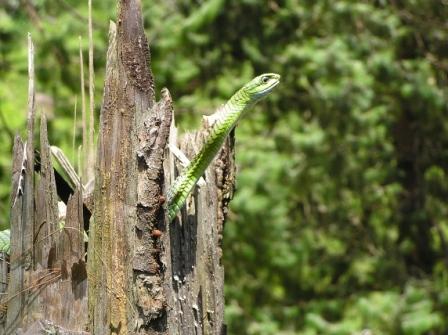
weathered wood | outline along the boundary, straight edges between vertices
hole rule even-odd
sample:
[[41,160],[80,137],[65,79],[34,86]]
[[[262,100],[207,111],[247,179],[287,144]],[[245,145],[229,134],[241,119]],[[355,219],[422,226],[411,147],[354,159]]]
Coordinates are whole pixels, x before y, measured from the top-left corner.
[[24,284],[23,280],[24,272],[22,266],[22,255],[27,255],[22,252],[22,230],[23,225],[21,211],[22,213],[24,178],[26,168],[23,163],[25,156],[24,145],[19,136],[15,136],[13,151],[12,174],[11,196],[10,233],[11,244],[10,249],[10,271],[9,276],[15,280],[8,280],[7,299],[3,301],[7,309],[7,318],[5,328],[5,333],[9,333],[9,330],[14,330],[20,325],[23,313],[21,308],[24,297],[22,293]]
[[[154,103],[153,79],[149,67],[149,50],[143,31],[139,2],[134,0],[120,2],[118,26],[111,25],[110,31],[103,105],[101,112],[95,194],[95,220],[90,232],[89,249],[89,303],[91,332],[101,334],[126,334],[130,332],[140,334],[224,334],[223,311],[223,269],[220,263],[221,254],[220,245],[222,229],[227,203],[233,189],[233,147],[228,145],[221,153],[219,158],[207,172],[208,183],[194,198],[196,205],[194,213],[184,214],[182,219],[166,227],[163,209],[165,183],[170,184],[174,178],[174,170],[169,168],[168,163],[163,166],[163,156],[169,132],[172,112],[172,103],[168,91],[163,91],[161,102]],[[183,147],[191,153],[201,142],[207,128],[194,138],[185,140]],[[170,140],[175,142],[173,125]]]
[[149,117],[138,130],[139,145],[137,151],[138,168],[137,207],[137,220],[135,228],[135,233],[133,261],[133,297],[139,312],[136,331],[142,334],[167,334],[167,309],[168,305],[163,283],[170,279],[166,274],[167,254],[163,236],[166,232],[164,221],[163,172],[163,162],[164,152],[168,139],[173,110],[172,103],[168,90],[163,89],[161,101],[151,108]]
[[[46,332],[65,334],[99,334],[218,335],[225,334],[224,315],[224,270],[221,264],[222,232],[228,204],[233,194],[235,170],[233,144],[233,133],[205,174],[207,184],[194,191],[178,218],[168,224],[165,211],[164,195],[177,175],[176,161],[166,149],[167,142],[180,147],[191,158],[201,145],[209,130],[205,124],[202,130],[178,141],[173,117],[173,105],[168,90],[162,90],[160,102],[155,103],[153,78],[149,66],[150,54],[142,23],[140,0],[120,0],[117,26],[111,22],[107,57],[103,104],[101,109],[97,161],[95,169],[94,220],[90,226],[87,265],[85,258],[83,196],[77,189],[68,200],[65,224],[61,227],[58,216],[56,179],[51,162],[45,117],[41,118],[40,137],[40,171],[33,173],[34,151],[34,72],[31,64],[28,122],[28,140],[25,144],[17,137],[14,144],[13,177],[11,196],[11,280],[8,287],[6,328],[0,330],[7,334],[31,334]],[[30,39],[30,56],[33,49]]]
[[34,162],[34,130],[35,108],[34,69],[34,47],[30,35],[28,35],[28,73],[29,77],[28,100],[27,129],[27,142],[23,145],[20,139],[16,138],[14,147],[13,168],[13,180],[11,194],[12,204],[10,225],[11,223],[11,265],[10,280],[8,288],[8,307],[6,329],[6,333],[11,332],[22,324],[23,320],[27,314],[27,306],[29,297],[26,293],[26,288],[30,286],[31,282],[30,276],[26,273],[32,266],[33,236],[34,208],[34,180],[33,176]]
[[56,187],[55,182],[55,178],[51,161],[51,155],[48,140],[46,120],[45,115],[41,115],[40,140],[40,155],[41,161],[40,178],[36,183],[36,205],[33,240],[34,258],[33,256],[34,269],[40,271],[47,269],[52,269],[57,256],[56,251],[55,241],[58,237],[58,212]]
[[[154,85],[149,66],[149,47],[144,33],[141,14],[140,2],[136,0],[120,1],[117,27],[111,23],[107,58],[103,105],[101,110],[98,148],[97,169],[95,179],[95,220],[90,232],[89,255],[89,306],[91,331],[96,334],[104,334],[108,333],[125,334],[147,328],[144,295],[147,285],[152,285],[142,273],[135,273],[134,267],[139,261],[134,261],[134,256],[144,252],[149,259],[152,255],[146,254],[144,236],[138,237],[139,231],[137,226],[138,180],[137,148],[139,144],[139,128],[144,128],[149,116],[148,110],[154,105]],[[146,272],[149,265],[145,263],[137,265],[138,271]],[[136,250],[136,243],[140,249]],[[154,294],[161,294],[155,290]]]
[[[87,323],[87,273],[84,258],[82,205],[82,195],[78,191],[68,200],[64,229],[59,228],[58,217],[57,196],[53,168],[51,163],[50,148],[47,137],[46,120],[42,115],[41,130],[41,170],[39,188],[42,192],[44,201],[36,210],[36,224],[44,229],[45,235],[38,234],[36,229],[35,247],[36,261],[34,277],[39,278],[46,276],[47,284],[39,290],[33,312],[41,316],[35,320],[46,320],[60,327],[74,331],[81,331],[86,329]],[[41,259],[37,258],[38,253],[45,257]],[[44,211],[38,210],[43,207]]]
[[6,328],[6,317],[7,307],[6,303],[7,297],[8,276],[9,270],[9,257],[6,253],[0,252],[0,334],[6,334],[5,326]]
[[[16,158],[13,165],[13,179],[11,232],[13,236],[31,230],[28,226],[34,227],[30,246],[19,245],[13,237],[11,243],[11,279],[9,283],[7,302],[8,308],[6,334],[14,334],[19,327],[23,332],[32,334],[36,324],[47,323],[74,333],[84,330],[87,324],[87,274],[84,259],[83,232],[83,211],[82,195],[77,192],[69,199],[65,229],[59,228],[56,186],[47,134],[46,120],[42,115],[40,133],[41,168],[36,185],[36,192],[31,199],[36,206],[32,216],[35,221],[24,221],[24,213],[18,207],[24,208],[23,200],[28,191],[22,184],[26,171],[23,167],[25,148],[17,137],[14,150]],[[32,249],[33,259],[29,261]],[[35,174],[31,170],[31,178]]]
[[29,38],[30,61],[29,70],[30,81],[29,90],[29,102],[27,134],[27,142],[23,143],[18,136],[14,145],[13,172],[11,198],[11,251],[10,260],[11,268],[7,298],[1,301],[7,305],[6,326],[3,333],[8,334],[22,333],[35,334],[41,325],[49,325],[66,333],[78,333],[86,328],[87,319],[86,272],[84,260],[83,233],[83,209],[82,196],[78,192],[68,201],[67,224],[64,229],[59,228],[59,223],[55,175],[51,161],[50,146],[48,142],[46,119],[42,115],[40,129],[40,159],[39,174],[34,173],[34,130],[35,116],[34,95],[33,46]]
[[[172,285],[170,289],[172,297],[169,324],[169,334],[207,334],[220,335],[226,333],[224,321],[224,270],[221,263],[222,251],[221,246],[223,226],[227,210],[227,205],[233,195],[235,170],[234,159],[233,133],[220,151],[217,157],[205,173],[206,185],[201,187],[197,186],[187,202],[179,217],[169,225],[171,252],[171,259]],[[180,142],[180,147],[190,157],[194,156],[209,131],[205,126],[202,130],[194,134],[187,134]],[[176,174],[175,164],[171,155],[170,163],[165,165],[165,173],[171,184]],[[176,135],[177,131],[173,129],[170,138],[170,144],[177,144]]]
[[48,320],[39,320],[32,323],[24,333],[23,330],[18,330],[16,334],[21,335],[54,334],[61,335],[89,335],[89,333],[84,331],[75,331],[67,329],[56,324]]

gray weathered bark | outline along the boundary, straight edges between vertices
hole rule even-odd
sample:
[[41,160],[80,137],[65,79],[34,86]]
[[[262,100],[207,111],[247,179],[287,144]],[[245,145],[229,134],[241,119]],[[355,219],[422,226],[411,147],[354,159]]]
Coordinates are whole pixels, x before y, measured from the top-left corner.
[[41,116],[40,135],[41,166],[39,175],[34,174],[34,128],[35,120],[34,91],[33,50],[30,39],[30,80],[27,142],[23,143],[18,136],[15,140],[13,158],[13,178],[11,194],[11,235],[10,278],[6,297],[2,298],[1,305],[7,307],[7,315],[4,330],[4,334],[14,334],[20,331],[32,334],[35,327],[45,328],[53,323],[62,329],[69,329],[73,332],[84,330],[87,323],[87,315],[86,268],[84,262],[84,248],[82,230],[82,195],[77,193],[69,200],[65,228],[59,229],[56,187],[50,156],[50,149],[47,137],[47,129],[45,117]]
[[[13,183],[13,209],[11,227],[12,236],[11,253],[11,270],[7,297],[5,303],[7,307],[7,317],[5,329],[5,334],[13,334],[20,328],[26,333],[29,328],[33,329],[38,324],[53,324],[73,332],[85,330],[87,323],[87,286],[87,276],[84,256],[82,202],[82,195],[77,191],[68,202],[66,219],[64,228],[59,228],[56,189],[51,161],[46,129],[46,121],[43,116],[40,130],[41,136],[41,171],[37,183],[36,191],[30,201],[36,204],[33,214],[34,220],[24,220],[25,215],[23,211],[30,207],[24,206],[21,193],[16,191],[24,172],[19,168],[25,149],[20,140],[16,140],[14,166],[19,181]],[[33,232],[32,238],[24,238],[29,231]],[[29,191],[25,184],[23,188],[23,196]],[[28,241],[20,246],[16,241]],[[31,169],[30,178],[35,174]],[[13,238],[19,235],[19,240]]]
[[[187,201],[186,208],[182,210],[181,215],[167,228],[170,238],[171,263],[169,269],[172,275],[172,280],[169,287],[171,308],[169,324],[169,334],[225,334],[224,313],[224,270],[221,263],[222,251],[221,247],[223,228],[229,202],[233,195],[235,177],[234,150],[233,132],[217,158],[206,171],[206,185],[197,188]],[[206,128],[195,134],[188,134],[179,143],[182,150],[192,158],[202,144],[203,138],[207,132]],[[172,183],[174,179],[176,170],[172,155],[165,166],[166,178]],[[171,130],[170,143],[176,145],[176,129]]]
[[3,300],[6,300],[7,294],[8,273],[9,273],[8,267],[9,261],[9,257],[6,253],[0,252],[0,334],[5,334],[6,332],[5,328],[6,324],[6,313],[7,309],[6,304],[3,303]]

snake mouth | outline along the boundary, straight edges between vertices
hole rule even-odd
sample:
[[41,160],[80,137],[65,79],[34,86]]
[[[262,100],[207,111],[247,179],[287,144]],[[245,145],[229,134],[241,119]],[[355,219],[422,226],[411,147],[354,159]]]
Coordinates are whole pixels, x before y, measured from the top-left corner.
[[280,82],[280,75],[276,75],[276,78],[275,76],[272,80],[271,78],[272,82],[272,83],[270,87],[272,89],[277,86]]
[[263,96],[270,92],[280,83],[280,78],[282,77],[278,74],[276,74],[272,73],[274,74],[267,74],[269,75],[269,79],[268,86],[266,87],[262,90],[256,95],[261,95]]

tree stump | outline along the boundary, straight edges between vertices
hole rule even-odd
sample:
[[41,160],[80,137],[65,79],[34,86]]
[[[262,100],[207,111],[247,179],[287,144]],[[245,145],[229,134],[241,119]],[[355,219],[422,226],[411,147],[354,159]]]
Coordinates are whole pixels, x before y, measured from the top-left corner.
[[16,137],[14,146],[11,200],[11,243],[9,283],[6,296],[2,297],[1,306],[7,309],[6,321],[3,325],[5,334],[14,334],[18,333],[31,334],[56,329],[61,333],[81,333],[87,326],[87,282],[83,234],[83,206],[81,190],[76,190],[68,202],[64,228],[59,226],[56,186],[47,134],[47,126],[45,117],[41,115],[40,132],[40,169],[38,173],[34,173],[34,131],[35,119],[33,46],[29,36],[29,74],[30,78],[29,91],[29,104],[27,134],[27,141],[23,142],[20,138]]
[[[178,140],[173,115],[173,105],[168,89],[162,89],[160,101],[155,100],[155,86],[150,67],[150,51],[143,27],[139,0],[120,0],[117,24],[110,25],[103,104],[101,109],[93,202],[95,211],[89,225],[84,223],[86,205],[81,186],[73,191],[67,203],[67,212],[63,229],[58,220],[56,180],[51,162],[45,117],[40,118],[40,171],[34,172],[34,79],[32,45],[30,40],[30,95],[27,142],[15,138],[11,200],[11,232],[10,279],[6,297],[0,301],[7,309],[6,321],[0,317],[0,330],[7,334],[35,334],[40,332],[68,334],[225,334],[224,315],[224,271],[221,261],[222,232],[228,204],[233,194],[235,169],[232,134],[205,174],[206,185],[196,188],[185,207],[173,222],[167,221],[165,195],[180,169],[176,160],[167,148],[168,144],[178,146],[191,158],[201,145],[208,131],[206,126],[195,134],[189,134]],[[87,257],[83,237],[83,227],[90,227]],[[0,279],[5,278],[7,263],[0,263]]]
[[207,172],[207,184],[191,196],[189,209],[173,222],[168,224],[165,215],[164,193],[175,178],[175,160],[166,148],[167,142],[180,147],[188,153],[193,153],[200,143],[206,130],[177,142],[172,103],[168,90],[162,90],[160,102],[155,103],[153,78],[149,66],[149,48],[144,34],[139,3],[135,1],[124,1],[120,4],[117,27],[111,23],[103,106],[101,115],[95,195],[95,217],[89,247],[89,293],[91,320],[91,329],[95,333],[109,332],[120,334],[132,333],[145,334],[224,334],[223,269],[221,263],[221,237],[226,208],[233,191],[234,162],[233,157],[233,145],[228,144],[221,152],[218,160]]

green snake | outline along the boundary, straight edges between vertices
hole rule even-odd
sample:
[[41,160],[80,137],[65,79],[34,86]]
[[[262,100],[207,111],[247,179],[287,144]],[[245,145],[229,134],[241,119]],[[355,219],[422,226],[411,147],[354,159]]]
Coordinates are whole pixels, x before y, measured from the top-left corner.
[[8,229],[4,229],[6,230],[0,231],[0,252],[2,252],[8,254],[10,253],[10,230]]
[[[167,194],[169,220],[172,221],[183,206],[188,196],[215,156],[223,144],[225,139],[244,113],[246,111],[256,103],[269,94],[278,83],[280,79],[280,75],[272,73],[267,73],[254,78],[233,95],[222,108],[212,115],[209,120],[213,120],[209,136],[207,137],[203,146],[199,152],[187,166],[180,176],[177,178]],[[0,231],[0,252],[9,253],[10,243],[10,230]]]
[[176,179],[167,194],[168,210],[169,221],[172,221],[183,206],[188,196],[191,192],[199,179],[203,174],[216,155],[223,144],[226,138],[246,111],[272,91],[274,87],[278,85],[280,79],[280,75],[272,73],[267,73],[256,77],[246,84],[231,97],[216,113],[211,116],[213,120],[209,134],[200,150],[180,175]]

